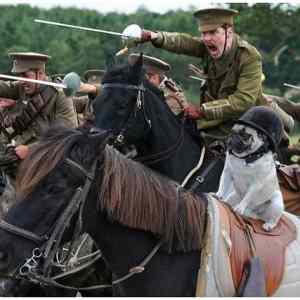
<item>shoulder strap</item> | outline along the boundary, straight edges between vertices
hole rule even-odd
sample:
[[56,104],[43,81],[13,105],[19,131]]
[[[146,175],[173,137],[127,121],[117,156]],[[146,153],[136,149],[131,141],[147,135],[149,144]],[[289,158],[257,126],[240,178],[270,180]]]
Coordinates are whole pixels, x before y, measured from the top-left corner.
[[25,107],[20,115],[16,117],[13,123],[12,122],[12,127],[14,130],[14,136],[20,134],[28,128],[37,118],[39,116],[50,101],[58,92],[55,88],[48,86],[47,87],[43,88],[40,92],[32,97]]

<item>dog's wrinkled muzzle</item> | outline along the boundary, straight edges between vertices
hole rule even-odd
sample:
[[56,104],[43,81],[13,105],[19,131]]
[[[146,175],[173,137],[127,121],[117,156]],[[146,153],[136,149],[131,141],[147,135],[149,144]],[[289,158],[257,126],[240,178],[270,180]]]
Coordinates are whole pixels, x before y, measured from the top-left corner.
[[251,141],[248,140],[250,139],[243,139],[243,138],[240,134],[236,133],[232,133],[229,137],[227,143],[227,149],[231,152],[233,152],[239,154],[248,151],[251,147]]

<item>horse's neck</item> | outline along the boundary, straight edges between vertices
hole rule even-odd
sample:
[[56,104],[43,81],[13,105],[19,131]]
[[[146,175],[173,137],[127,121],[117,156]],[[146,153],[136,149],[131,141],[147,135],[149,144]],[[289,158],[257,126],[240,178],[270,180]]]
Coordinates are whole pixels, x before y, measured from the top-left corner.
[[[96,210],[92,201],[88,201],[89,208],[86,212],[86,221],[89,228],[88,232],[101,250],[104,258],[113,274],[113,279],[119,279],[128,274],[129,270],[139,265],[152,251],[158,242],[153,235],[141,230],[136,230],[125,226],[121,226],[118,222],[113,222],[108,219],[105,213]],[[193,296],[194,293],[200,256],[198,252],[193,251],[186,255],[166,255],[159,251],[150,259],[145,268],[146,272],[141,273],[122,283],[115,286],[114,293],[118,293],[114,296],[166,296],[170,295],[185,296]],[[165,267],[167,270],[167,274],[176,274],[180,269],[180,276],[178,280],[178,285],[175,292],[171,288],[175,281],[169,276],[164,276],[161,272]],[[157,287],[163,282],[163,290],[157,290]],[[188,281],[188,289],[186,284]],[[122,286],[122,289],[117,288]]]
[[[141,145],[138,145],[138,151],[141,156],[149,156],[160,153],[157,157],[157,162],[153,163],[150,159],[150,163],[144,163],[151,168],[154,169],[160,173],[165,175],[174,180],[181,182],[192,168],[196,165],[199,159],[201,150],[199,145],[182,126],[174,117],[167,114],[163,117],[156,113],[152,113],[152,128],[151,132],[148,136],[146,142]],[[163,154],[167,152],[167,155]]]
[[88,222],[94,222],[98,226],[91,226],[94,228],[88,232],[97,244],[110,268],[116,277],[119,278],[127,274],[129,269],[139,264],[146,255],[150,253],[157,242],[143,231],[130,229],[128,227],[122,226],[117,222],[111,222],[103,213],[99,213],[95,219],[91,218],[89,213]]

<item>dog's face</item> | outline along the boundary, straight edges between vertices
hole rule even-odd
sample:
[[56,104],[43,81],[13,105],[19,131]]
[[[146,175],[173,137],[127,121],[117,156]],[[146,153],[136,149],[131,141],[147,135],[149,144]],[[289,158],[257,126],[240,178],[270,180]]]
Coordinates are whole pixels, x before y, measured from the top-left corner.
[[253,153],[259,149],[265,142],[267,138],[263,134],[248,126],[240,124],[235,124],[231,130],[231,134],[228,139],[228,150],[232,152],[236,156],[241,158]]

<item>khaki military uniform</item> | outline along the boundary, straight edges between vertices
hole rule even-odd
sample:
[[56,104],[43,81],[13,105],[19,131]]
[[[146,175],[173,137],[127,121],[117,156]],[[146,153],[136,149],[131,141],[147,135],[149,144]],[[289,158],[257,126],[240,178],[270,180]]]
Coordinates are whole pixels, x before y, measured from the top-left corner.
[[[75,108],[76,112],[78,115],[78,120],[79,124],[83,124],[86,121],[93,121],[94,119],[93,103],[94,97],[90,95],[86,95],[82,96],[75,96],[73,97],[73,101]],[[97,89],[97,95],[99,95],[100,91],[100,84],[98,89],[98,86]]]
[[38,135],[40,135],[43,128],[48,125],[52,125],[58,122],[61,122],[70,127],[75,127],[78,125],[72,99],[64,95],[63,91],[49,86],[40,86],[40,92],[30,97],[26,96],[22,88],[18,82],[8,82],[0,81],[0,96],[17,100],[16,103],[13,107],[3,109],[1,113],[1,126],[5,128],[5,132],[9,134],[10,138],[2,129],[2,141],[9,144],[11,137],[16,143],[16,145],[23,144],[27,145],[35,141]]
[[181,113],[188,105],[188,103],[182,89],[175,83],[172,79],[165,77],[160,84],[159,87],[163,92],[166,100],[166,102],[174,114],[177,115]]
[[[146,71],[146,74],[149,73],[159,74],[161,78],[160,84],[158,86],[155,82],[155,86],[159,88],[163,92],[166,102],[174,114],[177,115],[181,113],[188,105],[186,98],[183,91],[172,79],[168,78],[165,74],[171,70],[171,66],[166,62],[158,58],[151,56],[143,55],[143,66]],[[131,53],[128,58],[130,64],[135,63],[139,59],[140,55],[139,53]]]
[[94,85],[96,88],[96,94],[94,95],[88,94],[90,95],[77,96],[73,97],[73,101],[78,118],[79,125],[80,124],[82,124],[88,121],[94,122],[94,113],[92,103],[96,96],[100,95],[101,89],[101,81],[103,76],[105,72],[105,70],[92,69],[93,70],[87,70],[84,74],[84,78],[87,83],[90,84]]
[[187,34],[177,33],[159,32],[156,40],[152,42],[156,47],[162,48],[172,52],[201,58],[204,65],[204,69],[207,80],[200,101],[201,107],[205,114],[205,118],[198,121],[198,127],[218,136],[226,136],[232,126],[233,122],[238,119],[241,115],[251,107],[255,105],[264,105],[266,102],[262,95],[262,87],[261,83],[262,67],[261,56],[254,46],[243,40],[236,34],[234,35],[232,48],[227,53],[217,60],[212,59],[207,51],[205,46],[201,40]]

